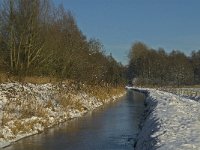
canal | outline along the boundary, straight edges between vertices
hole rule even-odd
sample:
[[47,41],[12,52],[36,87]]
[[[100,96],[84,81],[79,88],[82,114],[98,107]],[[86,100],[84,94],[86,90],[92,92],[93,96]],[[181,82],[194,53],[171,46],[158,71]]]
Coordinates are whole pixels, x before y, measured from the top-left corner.
[[144,109],[144,102],[145,96],[141,93],[133,91],[127,91],[127,94],[119,100],[117,102],[109,104],[98,109],[80,118],[74,119],[66,123],[59,125],[44,132],[40,134],[29,137],[21,140],[4,149],[5,150],[130,150],[134,150],[133,145],[139,131],[139,125]]

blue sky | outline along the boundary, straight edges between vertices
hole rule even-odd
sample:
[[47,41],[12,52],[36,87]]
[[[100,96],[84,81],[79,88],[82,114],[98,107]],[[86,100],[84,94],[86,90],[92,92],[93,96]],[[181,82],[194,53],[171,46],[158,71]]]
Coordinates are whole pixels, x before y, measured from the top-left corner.
[[88,38],[97,38],[103,43],[107,53],[111,53],[116,59],[124,64],[128,63],[128,57],[127,59],[128,52],[132,44],[136,41],[141,41],[154,48],[162,47],[169,52],[173,49],[177,49],[181,50],[187,54],[190,54],[192,50],[196,50],[200,49],[200,0],[53,0],[55,4],[63,3],[64,7],[69,10],[71,10],[76,19],[78,26]]

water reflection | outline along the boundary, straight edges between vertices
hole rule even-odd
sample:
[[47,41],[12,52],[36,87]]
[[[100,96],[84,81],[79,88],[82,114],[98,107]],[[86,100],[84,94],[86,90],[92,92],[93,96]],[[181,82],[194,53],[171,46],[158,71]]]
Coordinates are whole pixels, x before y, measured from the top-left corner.
[[108,105],[93,112],[81,118],[73,120],[67,123],[61,125],[57,127],[50,129],[44,133],[27,138],[20,141],[5,149],[6,150],[91,150],[104,150],[102,149],[116,150],[133,149],[134,140],[138,132],[138,127],[140,119],[144,109],[143,101],[144,99],[144,95],[138,92],[128,91],[125,97],[113,104]]

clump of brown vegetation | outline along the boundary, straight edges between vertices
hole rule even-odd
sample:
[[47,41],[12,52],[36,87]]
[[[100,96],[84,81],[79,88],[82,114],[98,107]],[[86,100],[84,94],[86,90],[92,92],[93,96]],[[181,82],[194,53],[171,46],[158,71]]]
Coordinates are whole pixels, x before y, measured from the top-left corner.
[[81,110],[85,109],[83,105],[80,100],[81,99],[77,99],[76,97],[77,96],[70,93],[62,95],[58,98],[58,103],[65,108],[74,108],[80,111],[83,111]]
[[89,96],[94,97],[102,101],[103,103],[106,99],[107,100],[111,98],[116,95],[122,94],[124,92],[124,88],[119,86],[118,87],[106,86],[99,86],[95,85],[97,86],[87,86],[82,89],[86,91],[87,94],[88,92]]

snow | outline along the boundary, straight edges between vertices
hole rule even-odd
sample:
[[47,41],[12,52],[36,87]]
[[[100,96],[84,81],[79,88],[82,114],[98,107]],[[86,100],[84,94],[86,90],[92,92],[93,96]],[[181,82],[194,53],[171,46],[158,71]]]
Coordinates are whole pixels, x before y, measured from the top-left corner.
[[180,96],[190,99],[195,100],[200,102],[200,88],[165,88],[161,89],[161,90],[169,92],[177,95]]
[[131,90],[135,88],[131,86],[126,85],[128,86],[126,86],[124,87],[128,90]]
[[[65,84],[60,85],[46,84],[42,84],[38,85],[29,83],[23,84],[17,82],[15,83],[4,83],[0,84],[0,148],[7,146],[16,141],[28,136],[42,132],[47,128],[52,127],[57,124],[67,121],[70,119],[83,116],[87,112],[91,111],[107,102],[115,100],[125,94],[122,92],[117,95],[113,95],[113,97],[109,99],[104,99],[103,101],[95,97],[93,97],[83,91],[78,92],[74,90],[74,87],[68,86]],[[64,99],[64,104],[61,103],[61,95]]]
[[153,89],[138,89],[148,92],[148,95],[146,99],[146,107],[144,119],[141,125],[142,127],[141,131],[138,136],[138,140],[136,146],[136,150],[149,150],[153,149],[164,150],[187,150],[191,149],[198,150],[200,149],[200,103],[196,101],[186,98],[170,93]]

